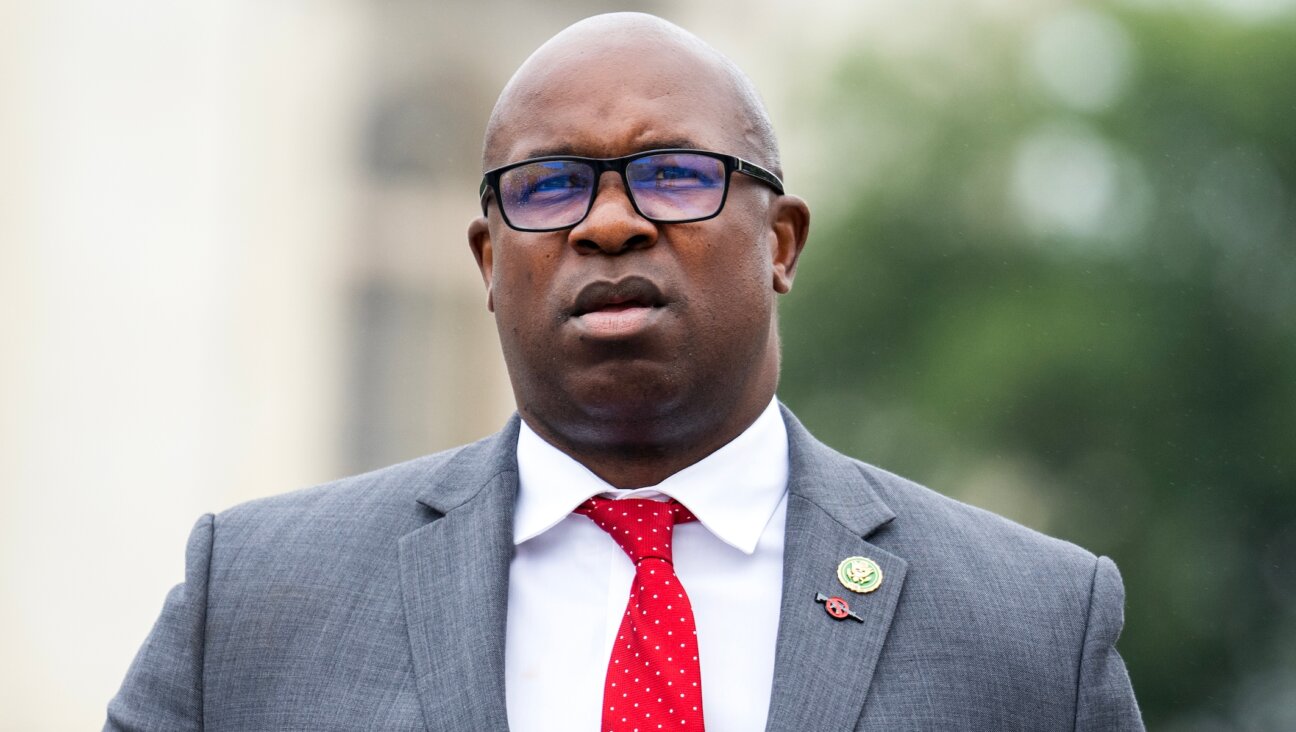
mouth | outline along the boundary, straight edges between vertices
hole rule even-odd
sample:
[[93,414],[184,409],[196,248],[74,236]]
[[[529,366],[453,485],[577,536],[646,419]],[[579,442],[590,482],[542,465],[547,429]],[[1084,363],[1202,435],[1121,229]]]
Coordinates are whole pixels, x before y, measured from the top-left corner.
[[590,283],[579,291],[571,311],[571,317],[584,336],[597,339],[623,339],[637,334],[649,327],[668,303],[661,290],[650,280],[636,275],[615,282],[601,281]]

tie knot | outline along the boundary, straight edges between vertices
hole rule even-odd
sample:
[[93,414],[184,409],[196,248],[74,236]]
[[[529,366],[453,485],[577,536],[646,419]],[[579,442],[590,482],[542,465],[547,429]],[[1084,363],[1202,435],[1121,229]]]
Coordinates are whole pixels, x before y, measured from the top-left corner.
[[586,515],[615,540],[636,565],[645,559],[656,558],[669,563],[673,562],[671,544],[674,524],[696,520],[695,516],[682,505],[673,500],[666,502],[643,499],[624,499],[618,500],[593,497],[578,506],[574,512]]

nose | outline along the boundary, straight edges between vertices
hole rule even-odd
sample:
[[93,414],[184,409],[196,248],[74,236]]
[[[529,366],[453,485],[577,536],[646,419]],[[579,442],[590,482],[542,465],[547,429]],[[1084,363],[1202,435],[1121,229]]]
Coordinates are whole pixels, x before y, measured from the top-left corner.
[[658,231],[656,225],[643,217],[635,210],[620,175],[612,171],[602,173],[588,215],[569,232],[569,242],[578,252],[590,254],[598,253],[615,254],[650,247],[655,243]]

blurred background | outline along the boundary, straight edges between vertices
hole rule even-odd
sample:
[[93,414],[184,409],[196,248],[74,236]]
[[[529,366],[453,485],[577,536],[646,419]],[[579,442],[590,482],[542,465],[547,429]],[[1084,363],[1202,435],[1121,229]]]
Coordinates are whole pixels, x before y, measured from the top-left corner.
[[687,26],[733,57],[763,90],[783,142],[788,187],[809,200],[816,216],[795,291],[783,301],[784,399],[826,443],[957,497],[1115,558],[1124,573],[1129,603],[1122,648],[1150,728],[1188,732],[1296,729],[1296,28],[1296,0],[941,1],[539,3],[382,0],[52,0],[0,3],[0,697],[0,730],[93,729],[183,566],[184,537],[199,514],[433,451],[492,433],[511,413],[511,397],[464,229],[476,212],[480,134],[498,89],[533,48],[568,23],[601,10],[645,9]]

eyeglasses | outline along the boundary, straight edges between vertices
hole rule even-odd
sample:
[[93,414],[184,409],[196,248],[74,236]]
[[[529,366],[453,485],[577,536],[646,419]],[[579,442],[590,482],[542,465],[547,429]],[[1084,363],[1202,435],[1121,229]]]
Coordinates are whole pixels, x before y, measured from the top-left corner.
[[574,156],[545,156],[514,163],[486,172],[479,190],[484,215],[487,209],[487,194],[493,191],[506,224],[517,231],[536,232],[556,231],[577,225],[588,215],[597,191],[599,177],[606,171],[615,171],[620,175],[635,211],[644,218],[656,223],[689,223],[717,217],[725,203],[731,173],[736,171],[761,181],[781,195],[785,192],[781,180],[772,172],[738,157],[707,151],[687,149],[661,149],[641,152],[618,158],[593,158]]

